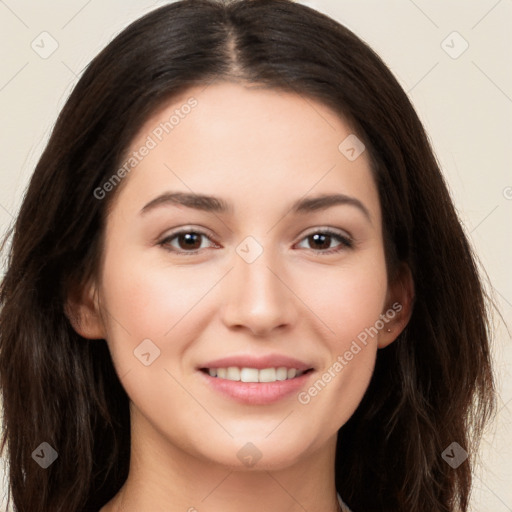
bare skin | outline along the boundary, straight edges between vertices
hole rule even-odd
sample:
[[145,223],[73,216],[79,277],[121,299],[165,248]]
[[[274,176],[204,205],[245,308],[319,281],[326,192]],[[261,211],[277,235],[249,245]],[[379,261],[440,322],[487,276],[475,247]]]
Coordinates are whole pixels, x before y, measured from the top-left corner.
[[[408,275],[390,284],[385,263],[380,204],[366,150],[352,162],[337,147],[353,132],[349,125],[327,107],[309,98],[259,87],[224,82],[190,89],[164,106],[141,128],[129,151],[138,151],[152,137],[157,143],[125,178],[108,218],[101,275],[68,304],[78,314],[75,329],[88,339],[106,339],[121,381],[130,399],[132,440],[130,473],[124,487],[100,512],[223,512],[298,511],[322,512],[338,510],[334,476],[334,462],[337,432],[355,411],[369,384],[378,350],[392,343],[408,322],[413,289]],[[300,390],[269,404],[241,403],[213,389],[199,367],[211,360],[235,354],[256,356],[279,354],[299,359],[313,369]],[[163,201],[141,213],[142,208],[163,193],[174,192],[216,195],[232,205],[226,212],[205,211]],[[301,214],[289,210],[296,200],[337,193],[357,200]],[[158,141],[154,130],[193,96],[198,104]],[[354,341],[397,303],[401,308],[354,354]],[[148,367],[134,356],[134,350],[147,338],[161,353]],[[197,244],[191,249],[174,233],[182,228],[196,234]],[[251,263],[242,257],[239,246],[262,253]],[[332,378],[316,393],[307,391],[328,372]],[[244,446],[258,460],[251,466],[239,454]],[[328,227],[343,238],[334,236],[313,240]],[[341,370],[333,368],[340,355],[345,362]],[[352,350],[350,360],[343,355]]]

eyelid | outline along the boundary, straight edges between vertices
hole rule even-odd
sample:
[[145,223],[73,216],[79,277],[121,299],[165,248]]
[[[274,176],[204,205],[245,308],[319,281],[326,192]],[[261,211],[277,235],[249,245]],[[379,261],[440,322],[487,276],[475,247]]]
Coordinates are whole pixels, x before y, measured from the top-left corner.
[[[326,255],[338,253],[344,250],[353,248],[354,240],[352,236],[346,231],[338,228],[323,226],[312,228],[301,236],[294,245],[298,244],[314,234],[324,234],[329,236],[336,237],[341,241],[340,246],[325,250],[307,249],[319,255]],[[166,234],[158,244],[168,251],[178,255],[196,255],[205,249],[197,249],[189,251],[180,250],[173,248],[169,248],[169,241],[177,237],[182,234],[193,233],[205,237],[216,246],[220,245],[210,233],[204,228],[197,228],[193,226],[183,226]]]
[[334,228],[327,226],[321,226],[312,228],[301,235],[301,240],[306,237],[316,233],[323,233],[340,236],[347,239],[353,241],[353,237],[348,231],[338,228]]
[[326,227],[328,226],[320,227],[316,227],[302,235],[297,243],[300,243],[309,237],[315,234],[322,234],[337,238],[341,241],[340,245],[331,249],[323,250],[307,249],[310,251],[321,256],[327,256],[333,254],[338,254],[347,249],[353,249],[354,245],[354,238],[347,231],[336,228]]
[[161,246],[165,249],[172,253],[177,254],[194,255],[198,253],[204,249],[198,249],[191,251],[184,251],[172,248],[173,249],[168,248],[169,243],[167,242],[182,234],[193,233],[198,235],[203,236],[209,240],[214,245],[219,246],[218,242],[215,239],[207,229],[203,228],[197,228],[193,226],[184,226],[175,229],[158,238],[161,240],[156,244]]

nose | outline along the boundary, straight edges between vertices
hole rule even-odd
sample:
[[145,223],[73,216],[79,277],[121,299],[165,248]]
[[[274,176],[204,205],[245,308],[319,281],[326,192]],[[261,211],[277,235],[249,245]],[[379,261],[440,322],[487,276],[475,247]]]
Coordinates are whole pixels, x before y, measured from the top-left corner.
[[224,323],[229,329],[248,330],[253,336],[262,337],[271,336],[274,331],[288,328],[295,323],[298,314],[296,297],[289,283],[290,279],[282,270],[282,265],[272,255],[268,248],[254,261],[249,263],[237,254],[234,255],[234,267],[227,277],[226,288],[226,299],[222,314]]

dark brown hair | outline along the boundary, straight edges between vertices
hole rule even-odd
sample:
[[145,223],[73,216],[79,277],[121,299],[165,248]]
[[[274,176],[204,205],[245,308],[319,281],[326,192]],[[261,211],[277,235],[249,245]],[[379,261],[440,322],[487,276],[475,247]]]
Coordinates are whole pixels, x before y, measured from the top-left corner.
[[[7,444],[11,496],[17,512],[96,511],[118,492],[128,475],[130,432],[128,398],[118,379],[105,341],[84,340],[73,330],[63,308],[71,289],[97,273],[107,209],[116,193],[98,201],[93,192],[114,174],[135,134],[155,110],[188,87],[217,80],[236,80],[288,91],[323,102],[347,119],[367,148],[380,197],[389,276],[402,261],[411,268],[416,294],[411,321],[396,341],[378,352],[375,370],[367,392],[355,413],[339,431],[335,473],[337,490],[354,512],[425,512],[467,510],[471,485],[471,469],[483,428],[495,409],[494,383],[491,368],[488,308],[472,250],[462,229],[424,129],[404,91],[378,56],[349,30],[322,13],[288,0],[184,0],[159,8],[131,24],[90,63],[66,103],[32,177],[16,222],[3,243],[12,237],[7,269],[0,291],[0,379],[4,412],[3,448]],[[41,442],[47,442],[59,452],[57,461],[44,470],[30,457]],[[468,450],[470,458],[454,470],[441,456],[453,441]]]

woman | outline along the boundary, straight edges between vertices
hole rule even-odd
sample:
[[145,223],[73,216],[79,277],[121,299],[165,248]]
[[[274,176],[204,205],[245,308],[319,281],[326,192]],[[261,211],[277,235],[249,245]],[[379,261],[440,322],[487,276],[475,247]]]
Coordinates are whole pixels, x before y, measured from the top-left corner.
[[403,90],[377,55],[352,33],[325,15],[287,0],[234,1],[186,0],[160,8],[132,24],[93,60],[68,99],[32,178],[12,235],[8,269],[1,287],[0,368],[12,499],[17,511],[295,510],[324,511],[468,511],[472,462],[483,427],[495,409],[486,307],[475,263],[424,130]]

